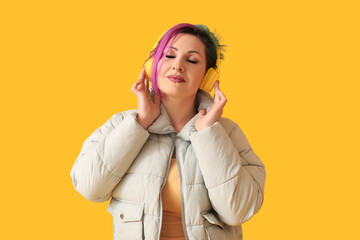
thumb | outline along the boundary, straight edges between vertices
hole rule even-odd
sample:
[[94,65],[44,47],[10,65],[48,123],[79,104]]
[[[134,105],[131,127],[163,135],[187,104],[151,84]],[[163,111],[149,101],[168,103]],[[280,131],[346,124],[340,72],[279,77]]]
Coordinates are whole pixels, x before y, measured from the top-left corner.
[[201,109],[198,114],[199,119],[200,117],[204,117],[206,114],[206,113],[205,109]]

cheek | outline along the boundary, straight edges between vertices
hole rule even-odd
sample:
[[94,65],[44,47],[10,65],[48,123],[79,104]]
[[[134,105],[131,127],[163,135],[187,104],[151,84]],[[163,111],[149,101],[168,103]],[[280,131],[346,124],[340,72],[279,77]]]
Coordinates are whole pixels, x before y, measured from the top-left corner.
[[199,75],[198,76],[201,80],[202,81],[204,77],[206,72],[205,73],[205,68],[204,68],[199,71]]
[[158,73],[161,75],[163,75],[168,71],[169,65],[166,61],[164,61],[161,66],[161,69],[160,66],[161,61],[160,63],[159,61],[158,68]]

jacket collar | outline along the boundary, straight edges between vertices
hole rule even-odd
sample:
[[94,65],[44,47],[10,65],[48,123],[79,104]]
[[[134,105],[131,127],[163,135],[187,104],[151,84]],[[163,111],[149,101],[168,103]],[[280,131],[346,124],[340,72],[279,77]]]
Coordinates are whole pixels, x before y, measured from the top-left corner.
[[[166,110],[163,104],[161,102],[160,107],[160,115],[148,129],[149,132],[159,134],[166,134],[175,133],[176,135],[176,132],[171,124],[171,123]],[[199,90],[196,96],[196,100],[198,107],[197,106],[198,111],[201,109],[205,109],[207,113],[208,112],[212,103],[212,98],[210,94],[202,90]],[[189,137],[192,132],[196,131],[194,125],[196,119],[198,115],[197,113],[183,128],[177,135],[185,140],[189,140]],[[151,89],[152,96],[154,94],[153,90]]]

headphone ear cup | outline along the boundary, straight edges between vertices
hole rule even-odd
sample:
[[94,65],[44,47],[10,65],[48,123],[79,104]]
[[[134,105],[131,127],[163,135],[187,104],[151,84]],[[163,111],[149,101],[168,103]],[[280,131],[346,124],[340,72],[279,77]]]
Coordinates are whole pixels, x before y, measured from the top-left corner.
[[212,89],[215,82],[216,81],[219,79],[220,75],[219,71],[214,69],[213,67],[212,67],[208,69],[204,77],[200,86],[200,90],[201,89],[207,92],[211,92]]
[[145,67],[145,72],[146,78],[150,80],[151,70],[152,65],[153,61],[153,58],[150,58],[147,62],[146,60]]

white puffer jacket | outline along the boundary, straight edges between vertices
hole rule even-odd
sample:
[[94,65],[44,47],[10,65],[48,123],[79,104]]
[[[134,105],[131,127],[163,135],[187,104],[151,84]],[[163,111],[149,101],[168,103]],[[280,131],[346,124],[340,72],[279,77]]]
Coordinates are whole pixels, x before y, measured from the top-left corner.
[[[194,129],[195,115],[177,135],[170,122],[164,107],[161,103],[161,113],[157,120],[146,130],[139,125],[136,120],[137,110],[132,110],[114,114],[105,124],[92,133],[84,143],[80,153],[71,171],[71,175],[75,189],[88,200],[96,202],[105,202],[111,198],[108,210],[112,215],[114,221],[113,228],[114,240],[144,239],[155,240],[160,238],[162,214],[161,191],[166,181],[174,148],[176,148],[176,159],[180,173],[183,226],[186,239],[191,240],[220,240],[243,239],[241,224],[248,220],[261,208],[264,198],[265,168],[258,156],[254,153],[244,134],[237,124],[226,118],[222,118],[211,126],[199,132]],[[201,90],[197,93],[198,109],[204,108],[208,111],[212,101],[211,95]]]

